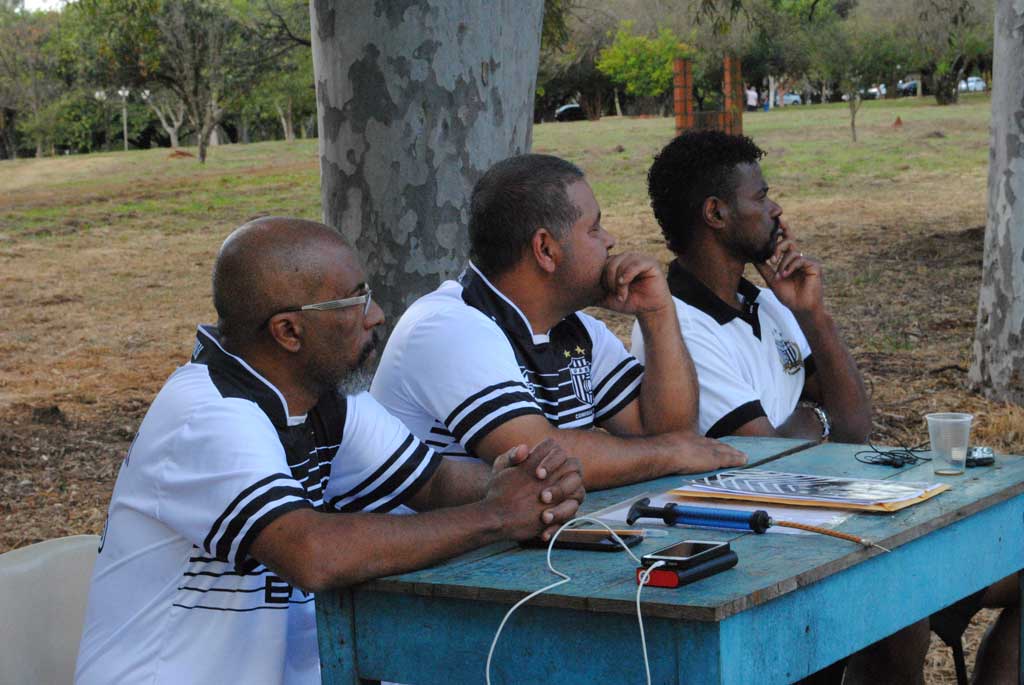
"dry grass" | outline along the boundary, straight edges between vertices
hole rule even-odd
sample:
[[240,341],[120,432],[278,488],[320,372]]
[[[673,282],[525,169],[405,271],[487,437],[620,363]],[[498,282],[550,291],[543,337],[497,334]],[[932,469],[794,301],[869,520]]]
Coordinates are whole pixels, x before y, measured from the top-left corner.
[[[61,535],[100,531],[117,468],[150,400],[172,369],[188,357],[195,323],[211,320],[209,270],[218,244],[233,227],[255,214],[280,213],[315,218],[320,214],[315,141],[217,148],[205,170],[190,160],[169,160],[164,150],[0,163],[0,389],[0,551]],[[825,263],[828,300],[869,383],[875,410],[875,441],[916,445],[928,439],[921,416],[937,409],[963,409],[976,413],[974,440],[1005,452],[1024,453],[1024,409],[986,400],[966,387],[979,284],[985,205],[987,103],[977,100],[953,109],[904,102],[867,104],[861,118],[862,144],[850,146],[842,108],[814,107],[748,118],[747,130],[769,153],[764,170],[806,252]],[[619,247],[657,253],[666,263],[669,257],[643,196],[643,175],[652,153],[668,138],[671,120],[609,120],[537,127],[535,147],[571,158],[587,168]],[[931,650],[927,675],[929,683],[954,682],[945,648]],[[605,316],[619,335],[629,336],[626,319]],[[888,126],[898,113],[906,124],[899,132]],[[991,615],[980,617],[972,642]]]

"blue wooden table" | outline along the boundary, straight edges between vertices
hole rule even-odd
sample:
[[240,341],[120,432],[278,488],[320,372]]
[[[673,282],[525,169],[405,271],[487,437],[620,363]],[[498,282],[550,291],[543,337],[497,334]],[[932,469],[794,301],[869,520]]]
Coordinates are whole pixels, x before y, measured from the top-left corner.
[[[956,477],[934,477],[930,463],[903,469],[862,464],[853,458],[856,446],[836,444],[812,445],[791,440],[730,439],[757,464],[776,470],[869,478],[950,483],[952,490],[894,514],[853,514],[838,529],[869,538],[892,550],[891,554],[819,535],[735,534],[680,527],[633,549],[638,555],[685,538],[729,539],[740,560],[735,568],[681,589],[644,588],[642,602],[653,683],[788,683],[816,671],[1024,567],[1024,457],[998,457],[996,467],[970,469]],[[361,677],[424,685],[484,683],[485,660],[493,635],[508,607],[528,593],[556,580],[545,567],[544,552],[499,543],[437,566],[317,597],[320,651],[325,683],[355,683]],[[574,580],[518,609],[506,627],[494,656],[492,683],[643,683],[643,665],[635,609],[634,565],[625,554],[557,550],[553,563]],[[588,494],[585,511],[594,511],[641,494],[665,492],[683,481],[676,477]]]

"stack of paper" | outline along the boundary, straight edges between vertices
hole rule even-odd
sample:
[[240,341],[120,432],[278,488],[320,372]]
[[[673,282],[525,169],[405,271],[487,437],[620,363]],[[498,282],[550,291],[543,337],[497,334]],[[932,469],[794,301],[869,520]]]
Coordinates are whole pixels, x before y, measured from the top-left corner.
[[751,469],[728,471],[692,481],[672,492],[685,497],[706,497],[760,501],[780,502],[803,505],[885,510],[892,511],[926,499],[947,489],[947,485],[846,478],[808,474],[800,474]]

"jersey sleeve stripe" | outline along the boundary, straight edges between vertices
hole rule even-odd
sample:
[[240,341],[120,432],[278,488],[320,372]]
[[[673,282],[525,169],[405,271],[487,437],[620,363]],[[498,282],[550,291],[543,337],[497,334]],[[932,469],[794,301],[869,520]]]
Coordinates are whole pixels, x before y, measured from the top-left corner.
[[349,497],[357,495],[381,479],[384,474],[392,470],[397,461],[409,457],[410,451],[414,449],[414,445],[419,444],[410,432],[395,451],[369,476],[356,485],[350,488],[345,492],[332,498],[330,504]]
[[431,450],[421,443],[416,442],[415,446],[407,452],[399,467],[392,472],[384,481],[374,484],[373,488],[364,492],[350,492],[349,494],[332,498],[330,505],[341,512],[364,511],[387,511],[407,501],[432,474],[441,463],[441,456]]
[[638,364],[625,370],[616,382],[605,387],[599,397],[595,397],[595,418],[599,419],[616,414],[639,395],[643,377],[643,368]]
[[468,433],[462,443],[470,454],[474,452],[479,441],[500,425],[519,416],[532,415],[539,415],[547,419],[546,415],[539,411],[534,403],[530,403],[511,407],[504,407],[500,413],[494,413],[480,420],[471,433]]
[[411,473],[405,482],[397,488],[396,493],[389,493],[392,495],[385,500],[368,504],[366,510],[381,513],[386,513],[403,504],[408,502],[432,476],[443,460],[442,456],[434,453],[429,461],[423,462],[417,470]]
[[706,433],[707,437],[717,438],[733,434],[736,430],[750,421],[766,415],[760,400],[752,400],[734,409],[718,420]]
[[619,376],[623,371],[626,368],[633,363],[639,364],[639,362],[632,357],[628,357],[624,359],[617,365],[598,382],[594,385],[594,394],[596,395],[600,394],[605,386]]
[[452,432],[457,440],[468,447],[469,443],[475,441],[485,426],[493,427],[495,420],[499,418],[499,423],[520,415],[531,413],[543,415],[542,411],[533,398],[528,392],[523,392],[508,393],[485,401],[473,407],[471,412],[462,417],[457,423],[450,425]]
[[220,530],[224,521],[241,503],[252,495],[256,491],[267,486],[267,485],[276,480],[283,480],[290,481],[291,477],[282,473],[277,473],[266,477],[254,483],[240,492],[224,510],[212,525],[207,535],[204,539],[202,547],[208,553],[212,553],[213,540],[218,531]]
[[[250,501],[232,517],[214,548],[217,557],[233,562],[236,566],[247,558],[249,546],[257,533],[278,517],[283,514],[298,508],[311,508],[312,504],[306,497],[306,493],[302,488],[289,485],[281,485],[268,489]],[[252,528],[259,528],[254,533]]]
[[459,423],[464,415],[473,411],[475,406],[494,397],[498,397],[507,394],[518,394],[525,393],[529,396],[529,391],[524,383],[519,381],[508,381],[494,385],[488,386],[473,394],[458,405],[443,422],[450,431],[452,425]]
[[249,558],[249,552],[252,544],[260,533],[271,523],[279,517],[292,511],[314,507],[307,499],[296,499],[275,507],[252,523],[241,538],[235,553],[235,567],[247,572],[251,572],[252,568],[250,564],[257,561]]

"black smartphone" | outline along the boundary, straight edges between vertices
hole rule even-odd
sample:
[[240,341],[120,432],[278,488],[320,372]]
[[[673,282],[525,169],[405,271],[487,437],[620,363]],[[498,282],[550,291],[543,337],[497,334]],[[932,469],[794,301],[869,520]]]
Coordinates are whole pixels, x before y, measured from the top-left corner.
[[[590,535],[584,536],[573,536],[571,529],[562,533],[555,542],[554,549],[568,549],[592,551],[614,552],[623,550],[622,546],[610,535],[602,537]],[[521,547],[532,548],[547,548],[550,543],[539,538],[533,538],[519,543]],[[644,538],[640,535],[621,535],[620,537],[627,547],[633,547]]]
[[686,540],[661,549],[641,557],[641,564],[645,567],[649,567],[658,562],[664,562],[664,568],[685,569],[705,562],[711,559],[724,555],[730,551],[729,542]]

